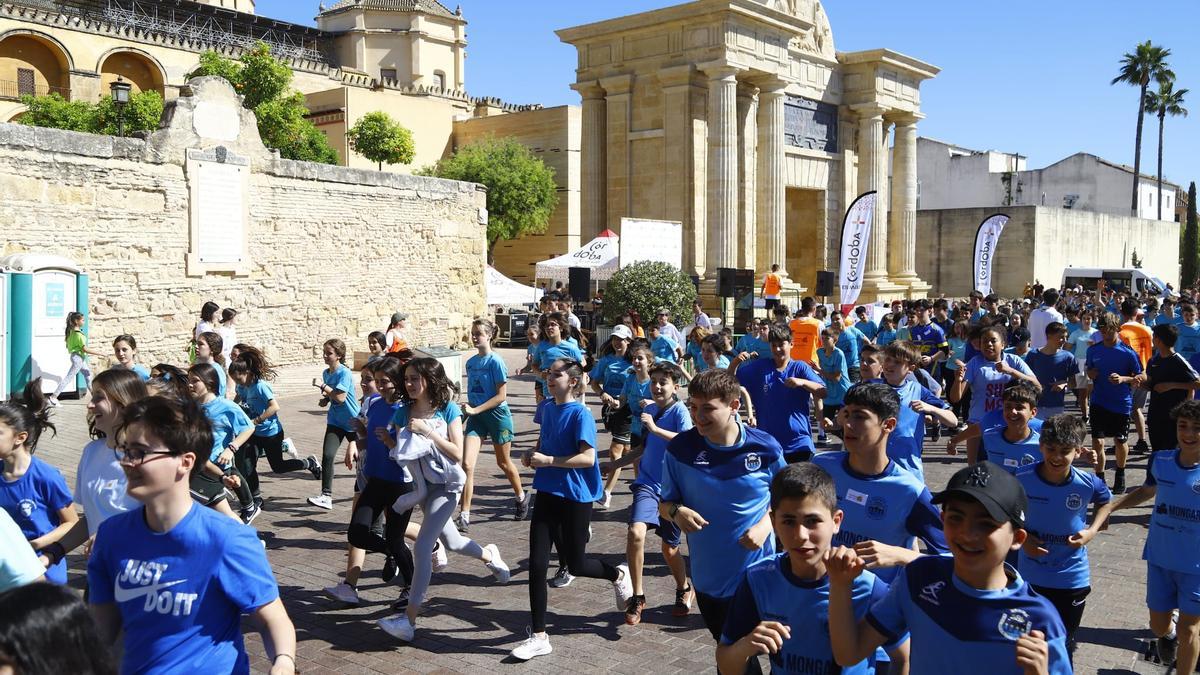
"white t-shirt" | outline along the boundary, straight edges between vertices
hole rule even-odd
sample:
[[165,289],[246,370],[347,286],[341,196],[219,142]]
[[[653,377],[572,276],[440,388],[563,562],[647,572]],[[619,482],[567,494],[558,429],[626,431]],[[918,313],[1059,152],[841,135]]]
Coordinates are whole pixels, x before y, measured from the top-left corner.
[[74,496],[76,502],[84,508],[89,535],[94,536],[101,523],[110,517],[137,508],[141,504],[126,492],[127,480],[111,448],[107,446],[104,439],[96,439],[87,444],[83,450],[78,467]]
[[6,510],[0,508],[0,592],[33,582],[45,574],[45,570],[20,529]]
[[194,338],[198,340],[200,335],[206,332],[216,332],[216,324],[201,320],[196,326],[194,330]]
[[215,330],[222,337],[222,354],[227,365],[230,361],[230,355],[233,348],[237,341],[236,330],[233,326],[220,326]]
[[1031,336],[1030,345],[1030,350],[1040,350],[1047,343],[1046,328],[1052,322],[1062,323],[1065,318],[1053,307],[1042,306],[1030,313],[1027,326]]

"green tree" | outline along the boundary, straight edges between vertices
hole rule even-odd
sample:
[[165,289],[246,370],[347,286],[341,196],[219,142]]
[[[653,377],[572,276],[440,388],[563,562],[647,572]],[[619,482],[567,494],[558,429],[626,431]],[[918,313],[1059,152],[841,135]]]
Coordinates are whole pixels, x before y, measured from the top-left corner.
[[488,188],[487,205],[489,221],[487,229],[488,257],[490,262],[495,244],[502,239],[514,239],[527,234],[539,234],[545,232],[558,200],[553,168],[548,167],[527,148],[511,137],[499,138],[489,137],[478,142],[465,146],[448,158],[439,161],[436,165],[419,170],[419,174],[483,184]]
[[1180,257],[1181,273],[1181,288],[1191,288],[1197,281],[1197,276],[1200,271],[1200,233],[1197,222],[1197,191],[1195,181],[1189,184],[1187,214]]
[[337,164],[339,160],[336,152],[329,144],[325,135],[308,120],[304,96],[290,88],[293,74],[289,67],[271,54],[268,46],[260,42],[235,61],[211,51],[202,52],[199,65],[188,77],[217,76],[228,80],[243,98],[243,106],[255,113],[261,138],[266,146],[277,149],[283,158],[331,164]]
[[625,312],[635,310],[643,317],[654,317],[659,309],[666,308],[673,317],[691,317],[692,305],[696,297],[696,288],[688,276],[668,263],[653,261],[641,261],[626,266],[615,272],[605,287],[604,309],[606,320],[613,323]]
[[354,151],[372,161],[376,161],[379,169],[382,170],[382,164],[411,163],[416,155],[412,133],[382,110],[365,114],[347,133],[348,142]]
[[1162,209],[1162,191],[1163,173],[1162,168],[1164,149],[1164,131],[1166,115],[1187,117],[1188,111],[1183,107],[1184,99],[1190,90],[1186,89],[1175,90],[1173,80],[1159,83],[1159,90],[1155,92],[1147,92],[1146,111],[1158,117],[1157,188],[1158,197],[1157,218],[1160,222],[1163,218]]
[[1171,53],[1169,49],[1154,45],[1148,40],[1138,45],[1133,53],[1127,53],[1122,57],[1120,73],[1110,82],[1114,85],[1120,83],[1128,84],[1139,88],[1139,100],[1135,140],[1134,170],[1131,209],[1131,215],[1136,216],[1138,209],[1138,185],[1140,176],[1141,156],[1144,117],[1149,83],[1153,80],[1161,83],[1174,80],[1174,74],[1168,66],[1167,59]]
[[126,135],[135,131],[151,131],[157,129],[160,123],[164,108],[163,99],[157,91],[151,90],[132,94],[123,111],[119,113],[110,96],[103,98],[95,107],[95,132],[110,135],[117,135],[119,127],[119,119],[123,117],[123,124]]
[[[84,101],[68,101],[56,93],[40,97],[24,96],[21,100],[29,110],[19,119],[22,124],[90,133],[113,135],[118,133],[118,111],[110,96],[105,97],[95,104]],[[123,113],[126,134],[138,131],[149,131],[157,128],[162,117],[163,101],[160,95],[154,91],[133,93]]]

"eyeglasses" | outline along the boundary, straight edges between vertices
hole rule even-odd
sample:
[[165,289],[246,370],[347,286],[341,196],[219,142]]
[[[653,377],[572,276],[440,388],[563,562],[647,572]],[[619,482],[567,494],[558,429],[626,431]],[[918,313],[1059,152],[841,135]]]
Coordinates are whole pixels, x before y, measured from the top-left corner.
[[149,455],[171,455],[175,453],[168,451],[148,451],[140,449],[131,448],[123,445],[118,445],[113,450],[118,463],[133,465],[138,465],[143,463]]

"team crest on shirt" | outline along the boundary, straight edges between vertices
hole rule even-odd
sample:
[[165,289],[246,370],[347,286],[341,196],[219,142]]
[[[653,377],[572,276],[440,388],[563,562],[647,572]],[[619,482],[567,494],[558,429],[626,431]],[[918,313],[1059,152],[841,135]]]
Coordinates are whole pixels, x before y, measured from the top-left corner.
[[745,458],[744,463],[746,470],[751,472],[758,471],[762,465],[761,459],[757,453],[749,453]]
[[886,516],[887,508],[887,501],[881,497],[876,496],[869,499],[866,505],[866,512],[868,517],[875,520],[881,520]]
[[36,503],[28,499],[23,499],[18,504],[19,511],[25,518],[29,518],[36,509]]
[[1199,478],[1191,484],[1191,489],[1195,494],[1200,494],[1200,478]]
[[998,625],[998,629],[1001,635],[1010,640],[1014,641],[1029,633],[1031,628],[1031,621],[1027,612],[1020,609],[1011,609],[1002,614]]
[[1071,493],[1066,500],[1066,508],[1073,511],[1081,508],[1083,504],[1083,500],[1081,495],[1077,493]]
[[1036,463],[1036,458],[1029,454],[1024,454],[1020,461],[1021,466],[1027,466]]

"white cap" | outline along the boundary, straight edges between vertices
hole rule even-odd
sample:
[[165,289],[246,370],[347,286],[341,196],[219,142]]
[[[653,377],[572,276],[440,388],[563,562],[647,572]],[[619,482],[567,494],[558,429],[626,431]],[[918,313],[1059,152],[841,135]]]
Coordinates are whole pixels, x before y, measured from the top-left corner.
[[623,324],[615,326],[611,334],[611,337],[615,337],[627,340],[632,340],[633,336],[631,329],[627,326]]

